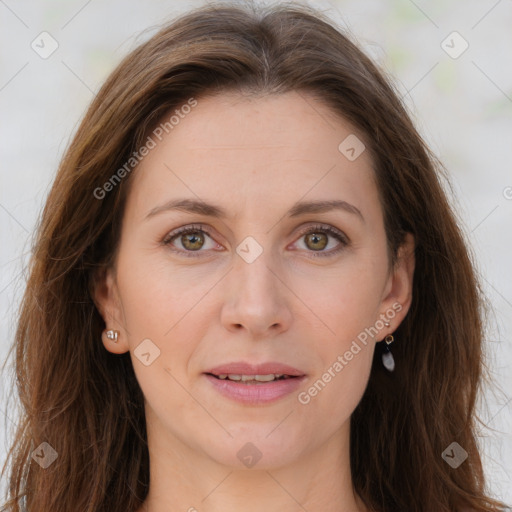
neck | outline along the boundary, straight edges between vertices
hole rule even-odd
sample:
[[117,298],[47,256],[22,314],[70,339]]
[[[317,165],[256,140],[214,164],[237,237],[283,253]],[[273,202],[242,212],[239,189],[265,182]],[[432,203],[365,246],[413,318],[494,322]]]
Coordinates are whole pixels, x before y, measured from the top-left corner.
[[150,458],[150,490],[144,505],[136,512],[233,512],[243,510],[249,512],[272,511],[287,512],[360,512],[366,511],[360,499],[353,491],[349,459],[349,422],[324,443],[297,457],[291,463],[281,466],[274,464],[267,466],[263,465],[264,458],[253,468],[226,466],[180,442],[175,437],[171,440],[148,434]]

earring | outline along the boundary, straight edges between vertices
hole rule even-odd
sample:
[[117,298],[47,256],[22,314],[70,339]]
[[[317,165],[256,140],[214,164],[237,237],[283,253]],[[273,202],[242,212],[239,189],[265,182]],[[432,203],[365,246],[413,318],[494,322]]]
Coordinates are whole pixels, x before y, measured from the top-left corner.
[[119,331],[110,329],[106,331],[106,337],[116,343],[118,342],[118,339]]
[[392,334],[388,334],[384,340],[386,344],[384,350],[382,354],[382,361],[384,366],[389,372],[393,372],[395,368],[395,362],[392,354],[389,348],[389,345],[394,342],[394,338]]

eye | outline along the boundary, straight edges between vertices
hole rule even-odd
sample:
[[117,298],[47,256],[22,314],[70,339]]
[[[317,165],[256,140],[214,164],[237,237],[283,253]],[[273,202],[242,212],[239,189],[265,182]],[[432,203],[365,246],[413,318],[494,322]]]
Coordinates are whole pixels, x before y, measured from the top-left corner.
[[[307,227],[301,234],[300,241],[304,240],[304,245],[307,251],[310,252],[312,257],[325,257],[337,254],[349,244],[349,239],[340,231],[330,226],[318,225]],[[331,245],[329,239],[329,238],[333,238],[339,242],[333,246],[336,248],[329,250],[324,250]]]
[[[197,255],[192,253],[204,252],[200,249],[214,249],[219,246],[213,242],[213,240],[203,225],[193,225],[180,228],[168,234],[161,242],[165,245],[170,246],[173,251],[183,253],[187,256],[195,256]],[[207,243],[209,238],[210,244],[208,245]]]
[[[162,244],[170,247],[172,251],[191,257],[198,256],[203,250],[219,250],[220,245],[216,244],[211,237],[206,227],[200,224],[182,227],[170,233],[162,240]],[[314,257],[320,256],[325,257],[335,255],[349,245],[349,239],[341,232],[331,226],[325,225],[317,225],[313,226],[309,226],[302,231],[299,240],[304,239],[305,250]],[[325,250],[330,244],[329,237],[338,241],[337,247],[330,250]]]

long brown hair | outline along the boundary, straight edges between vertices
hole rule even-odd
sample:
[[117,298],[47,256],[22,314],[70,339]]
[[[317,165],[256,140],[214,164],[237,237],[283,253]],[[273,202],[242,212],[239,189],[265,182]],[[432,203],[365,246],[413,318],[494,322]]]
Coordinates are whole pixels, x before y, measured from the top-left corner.
[[[131,512],[141,505],[149,489],[149,462],[142,392],[139,387],[128,354],[114,355],[105,350],[100,340],[105,324],[92,299],[95,274],[114,262],[127,191],[133,172],[129,167],[118,182],[105,186],[143,144],[149,130],[165,115],[191,100],[231,89],[257,94],[278,94],[290,91],[309,92],[359,129],[372,155],[391,255],[395,255],[406,231],[413,234],[417,243],[412,308],[394,335],[400,341],[392,346],[397,368],[391,375],[382,368],[376,350],[368,386],[351,419],[350,458],[354,488],[369,508],[380,511],[446,512],[468,510],[486,512],[502,510],[505,505],[488,497],[477,443],[475,405],[486,374],[482,348],[482,296],[467,247],[441,185],[439,164],[421,139],[388,79],[332,22],[312,8],[289,3],[265,8],[220,4],[199,8],[176,19],[125,58],[109,77],[90,106],[61,163],[38,226],[15,341],[16,382],[23,412],[5,468],[10,468],[7,511],[51,512]],[[455,470],[442,459],[441,453],[455,441],[468,453],[468,459]],[[45,441],[58,453],[56,461],[43,470],[30,455]]]

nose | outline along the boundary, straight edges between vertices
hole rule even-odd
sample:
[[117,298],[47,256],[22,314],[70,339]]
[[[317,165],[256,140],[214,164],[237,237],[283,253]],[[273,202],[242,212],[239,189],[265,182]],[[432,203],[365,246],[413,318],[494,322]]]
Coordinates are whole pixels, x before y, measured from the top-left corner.
[[236,254],[231,272],[226,276],[225,293],[221,316],[221,323],[228,330],[233,332],[245,329],[252,339],[261,339],[271,337],[288,329],[292,320],[292,315],[289,303],[291,292],[287,290],[283,273],[276,262],[271,259],[270,251],[264,250],[257,259],[249,263]]

